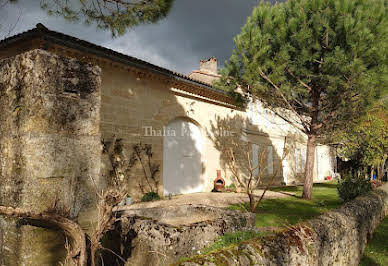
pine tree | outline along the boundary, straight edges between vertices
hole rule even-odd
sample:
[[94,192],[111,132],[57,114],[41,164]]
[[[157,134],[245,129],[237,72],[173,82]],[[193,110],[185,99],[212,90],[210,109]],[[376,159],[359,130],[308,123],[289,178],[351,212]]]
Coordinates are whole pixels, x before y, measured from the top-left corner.
[[[61,16],[68,20],[73,21],[83,20],[87,24],[95,23],[98,28],[110,30],[113,37],[124,34],[128,28],[131,28],[140,24],[149,23],[155,23],[167,16],[173,4],[174,0],[89,0],[69,0],[65,1],[55,0],[41,0],[40,4],[43,9],[47,10],[49,14]],[[15,0],[6,0],[9,1],[17,1]]]
[[311,200],[315,150],[317,139],[356,120],[365,113],[368,105],[380,94],[380,90],[388,85],[387,55],[388,51],[388,25],[387,4],[385,0],[289,0],[284,3],[271,4],[263,2],[256,7],[239,34],[235,39],[235,48],[222,73],[222,79],[218,85],[232,93],[237,86],[248,88],[252,94],[259,97],[267,107],[272,109],[277,115],[298,128],[308,136],[303,197]]

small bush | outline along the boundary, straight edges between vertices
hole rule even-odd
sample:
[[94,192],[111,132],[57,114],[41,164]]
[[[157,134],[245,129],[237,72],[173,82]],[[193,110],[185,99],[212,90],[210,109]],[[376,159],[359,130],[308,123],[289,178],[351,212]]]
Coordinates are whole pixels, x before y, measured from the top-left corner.
[[355,199],[358,196],[364,194],[372,189],[371,182],[363,177],[358,177],[354,178],[350,175],[348,175],[342,180],[340,180],[337,186],[338,193],[340,198],[345,202]]
[[224,192],[237,192],[237,189],[235,184],[233,183],[229,184],[231,185],[226,186]]
[[226,188],[232,189],[236,189],[236,185],[233,183],[229,184],[231,185],[226,186]]
[[160,196],[155,192],[149,192],[145,194],[144,195],[141,200],[143,202],[147,202],[156,200],[160,200]]

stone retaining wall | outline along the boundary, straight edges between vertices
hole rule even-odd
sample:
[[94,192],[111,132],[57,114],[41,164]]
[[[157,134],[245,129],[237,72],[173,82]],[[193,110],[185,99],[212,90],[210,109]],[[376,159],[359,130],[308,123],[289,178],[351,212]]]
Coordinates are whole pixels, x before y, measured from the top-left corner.
[[345,204],[338,209],[327,213],[309,221],[286,230],[274,236],[246,241],[237,246],[218,251],[207,255],[194,257],[187,261],[179,264],[184,266],[207,265],[325,265],[358,265],[365,247],[375,230],[387,213],[388,209],[388,184],[385,185],[376,190]]
[[[255,230],[255,214],[244,212],[212,207],[201,205],[191,205],[187,205],[123,211],[121,214],[121,222],[116,224],[116,230],[108,234],[110,234],[106,239],[105,246],[113,250],[123,258],[127,260],[125,265],[147,266],[150,265],[156,266],[169,265],[176,262],[180,257],[187,257],[196,254],[202,249],[212,243],[221,236],[228,232]],[[106,253],[104,259],[105,265],[120,265],[116,256]],[[191,218],[190,222],[187,218]]]

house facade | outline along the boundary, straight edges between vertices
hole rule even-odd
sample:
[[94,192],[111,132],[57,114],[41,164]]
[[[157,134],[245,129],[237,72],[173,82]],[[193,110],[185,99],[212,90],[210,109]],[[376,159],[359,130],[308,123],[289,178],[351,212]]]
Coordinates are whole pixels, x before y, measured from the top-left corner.
[[[37,211],[45,211],[60,199],[87,232],[96,218],[95,198],[96,185],[102,188],[109,182],[112,165],[108,157],[103,151],[103,145],[119,138],[127,161],[133,152],[133,146],[139,143],[148,144],[152,149],[152,163],[160,167],[156,177],[158,181],[158,193],[166,195],[211,191],[219,170],[227,185],[237,184],[227,165],[224,146],[230,143],[237,133],[241,135],[244,141],[251,143],[250,157],[252,165],[264,165],[263,184],[269,182],[268,177],[275,175],[274,185],[302,183],[306,149],[306,135],[284,122],[262,106],[259,99],[252,99],[246,109],[238,108],[228,94],[212,87],[211,83],[218,78],[216,58],[200,61],[200,69],[186,76],[46,28],[39,23],[36,28],[0,41],[0,205],[26,208]],[[53,231],[18,225],[14,219],[0,218],[0,265],[26,265],[33,261],[38,265],[52,265],[57,263],[63,253],[63,236]],[[334,152],[329,146],[317,145],[314,181],[319,182],[334,172]],[[129,194],[137,200],[143,195],[140,188],[145,185],[143,168],[138,164],[129,173],[128,181]],[[281,160],[286,142],[287,156]],[[266,154],[264,160],[258,157],[264,150]]]
[[[160,165],[159,180],[159,191],[165,195],[211,191],[217,170],[221,170],[227,185],[234,182],[224,160],[222,148],[216,146],[212,137],[215,134],[227,141],[228,134],[234,132],[219,132],[222,123],[231,123],[235,129],[243,131],[248,141],[253,144],[252,159],[254,164],[261,147],[267,149],[267,157],[265,161],[268,175],[281,165],[274,184],[290,184],[302,182],[306,149],[306,136],[264,108],[257,99],[251,101],[246,110],[239,109],[233,104],[233,100],[224,92],[211,87],[211,83],[219,77],[217,70],[217,60],[212,58],[200,62],[200,68],[187,76],[158,67],[148,63],[66,35],[48,30],[42,24],[33,29],[0,42],[0,58],[7,58],[34,49],[41,49],[61,56],[73,58],[99,66],[102,70],[101,84],[100,132],[102,140],[109,141],[115,136],[121,140],[126,150],[130,152],[132,146],[137,143],[151,144],[153,153],[153,162]],[[320,181],[334,172],[334,160],[331,148],[323,145],[317,145],[314,181]],[[141,169],[136,169],[129,180],[130,194],[136,198],[140,196],[138,187],[141,177]],[[283,151],[285,137],[292,147],[284,161],[280,161]],[[109,164],[102,162],[101,167],[102,176],[109,170]]]

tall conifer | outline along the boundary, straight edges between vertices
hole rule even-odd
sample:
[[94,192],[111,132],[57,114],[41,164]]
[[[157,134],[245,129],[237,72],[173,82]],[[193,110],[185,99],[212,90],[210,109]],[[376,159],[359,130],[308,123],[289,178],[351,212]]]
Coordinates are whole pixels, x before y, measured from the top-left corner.
[[[256,7],[239,34],[235,39],[235,48],[222,73],[223,77],[218,85],[233,92],[237,86],[248,88],[253,95],[257,96],[278,115],[304,132],[308,137],[303,197],[311,200],[315,151],[317,139],[331,131],[345,126],[360,117],[365,111],[368,105],[378,96],[381,88],[387,87],[388,79],[387,57],[388,53],[388,26],[387,5],[385,0],[289,0],[283,3],[271,4],[263,2]],[[291,110],[294,115],[284,110]]]

